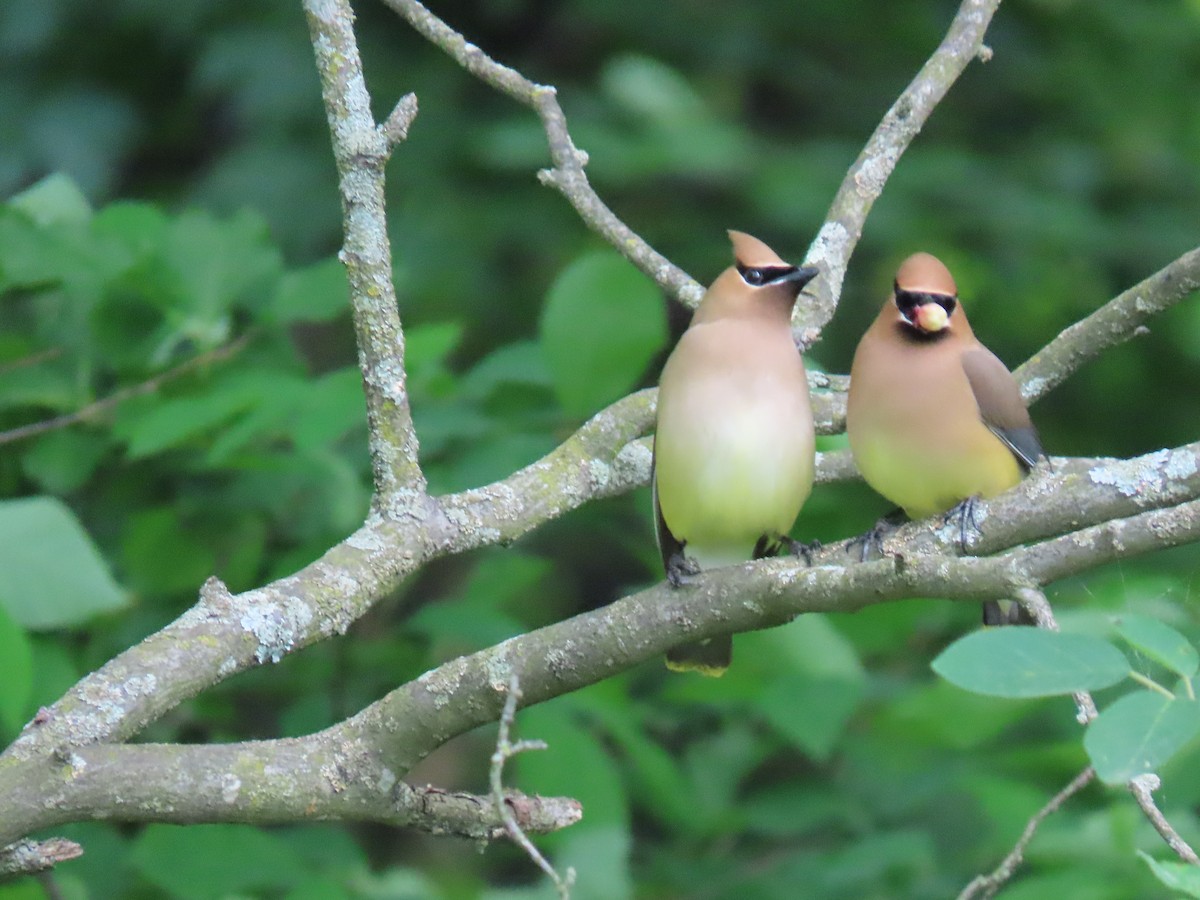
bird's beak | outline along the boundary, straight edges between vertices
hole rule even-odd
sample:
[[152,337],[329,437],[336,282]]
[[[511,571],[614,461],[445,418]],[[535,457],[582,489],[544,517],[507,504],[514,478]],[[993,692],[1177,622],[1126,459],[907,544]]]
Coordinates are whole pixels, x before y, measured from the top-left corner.
[[929,333],[935,333],[945,329],[948,324],[949,317],[945,309],[938,303],[930,302],[916,307],[913,311],[912,316],[914,325],[923,331]]
[[782,279],[781,281],[795,283],[799,291],[818,275],[820,270],[814,266],[806,266],[797,268]]

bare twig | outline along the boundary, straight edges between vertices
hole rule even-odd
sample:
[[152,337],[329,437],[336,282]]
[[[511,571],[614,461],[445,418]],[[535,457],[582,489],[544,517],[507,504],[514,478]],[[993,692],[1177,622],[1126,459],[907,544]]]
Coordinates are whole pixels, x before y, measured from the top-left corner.
[[423,504],[427,485],[419,465],[417,440],[411,418],[404,363],[404,338],[397,307],[385,211],[384,168],[397,141],[402,139],[416,113],[416,99],[403,98],[383,126],[375,124],[353,28],[354,15],[347,0],[305,0],[304,6],[310,30],[339,179],[345,239],[340,257],[348,273],[353,317],[366,398],[370,447],[376,492],[373,502],[377,510],[395,517],[410,515]]
[[810,286],[813,302],[797,305],[794,321],[800,345],[811,346],[836,309],[847,266],[874,201],[880,196],[899,159],[966,66],[974,59],[987,56],[982,38],[1001,0],[963,0],[943,41],[885,115],[843,181],[826,216],[825,222],[809,249],[805,262],[819,267],[822,273]]
[[958,896],[958,900],[971,900],[978,895],[983,898],[991,898],[1013,876],[1023,860],[1023,854],[1042,822],[1050,815],[1058,811],[1066,801],[1095,779],[1095,770],[1090,766],[1083,770],[1031,818],[1015,845],[997,867],[989,874],[976,876]]
[[82,856],[83,850],[79,844],[63,838],[51,838],[41,841],[23,840],[0,849],[0,883],[8,879],[44,871],[62,862]]
[[63,347],[53,347],[48,349],[30,354],[26,356],[11,360],[0,366],[0,376],[25,368],[35,366],[61,357],[64,352]]
[[521,695],[518,675],[514,672],[510,678],[506,700],[500,717],[496,749],[491,758],[490,775],[491,798],[511,840],[520,846],[531,859],[552,880],[562,900],[569,900],[571,887],[575,879],[575,870],[569,866],[564,877],[560,875],[526,836],[513,811],[513,798],[504,790],[502,778],[504,765],[511,758],[519,753],[531,750],[543,750],[547,748],[545,742],[538,740],[527,740],[514,743],[510,741],[510,732]]
[[[1060,808],[1067,799],[1095,778],[1095,769],[1089,766],[1085,769],[1030,820],[1021,836],[1004,860],[989,874],[976,876],[959,895],[958,900],[969,900],[982,890],[982,898],[990,898],[1013,876],[1023,859],[1023,853],[1041,821]],[[1127,786],[1146,817],[1173,850],[1186,862],[1200,864],[1195,852],[1170,824],[1155,803],[1151,793],[1161,784],[1158,776],[1151,773],[1132,778]],[[1060,630],[1044,591],[1033,587],[1024,587],[1014,591],[1014,597],[1034,619],[1040,628],[1053,631]],[[1098,713],[1094,700],[1088,691],[1073,693],[1077,708],[1077,720],[1084,727],[1096,719]]]
[[0,432],[0,445],[19,441],[95,419],[103,413],[132,398],[156,392],[165,384],[197,369],[228,359],[242,350],[252,337],[252,333],[248,333],[228,343],[200,354],[143,382],[123,388],[74,412]]
[[1032,403],[1059,385],[1076,370],[1108,348],[1118,345],[1134,337],[1148,318],[1169,308],[1200,288],[1200,247],[1181,256],[1165,267],[1122,293],[1088,316],[1070,326],[1018,368],[1015,373],[1027,403]]
[[384,0],[385,4],[399,14],[421,35],[448,54],[466,70],[484,82],[534,110],[540,118],[547,137],[553,167],[538,174],[542,183],[554,187],[568,200],[586,224],[600,235],[669,294],[691,308],[697,305],[705,289],[701,285],[651,247],[608,208],[591,186],[585,172],[587,154],[574,145],[554,87],[534,83],[515,70],[495,61],[415,0]]
[[1161,784],[1159,777],[1151,772],[1133,778],[1128,785],[1129,790],[1147,818],[1167,844],[1183,861],[1200,866],[1200,858],[1192,847],[1176,831],[1158,808],[1152,794]]

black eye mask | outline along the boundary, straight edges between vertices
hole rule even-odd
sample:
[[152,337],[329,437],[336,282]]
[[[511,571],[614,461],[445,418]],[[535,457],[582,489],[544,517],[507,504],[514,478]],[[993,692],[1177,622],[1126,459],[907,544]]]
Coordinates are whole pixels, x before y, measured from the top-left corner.
[[738,263],[736,267],[743,280],[752,287],[759,287],[782,281],[788,280],[798,271],[798,267],[792,266],[766,266],[752,267]]
[[953,312],[957,303],[956,297],[943,294],[902,290],[895,285],[895,304],[906,319],[912,320],[914,310],[918,307],[930,303],[936,303],[942,307],[949,317]]

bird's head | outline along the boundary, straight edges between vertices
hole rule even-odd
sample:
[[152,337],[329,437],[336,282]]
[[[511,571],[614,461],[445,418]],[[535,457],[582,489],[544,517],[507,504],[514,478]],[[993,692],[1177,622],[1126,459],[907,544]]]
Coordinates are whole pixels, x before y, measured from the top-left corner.
[[948,269],[940,260],[928,253],[917,253],[907,258],[900,267],[895,278],[893,299],[903,324],[921,336],[934,336],[947,332],[958,308],[957,287]]

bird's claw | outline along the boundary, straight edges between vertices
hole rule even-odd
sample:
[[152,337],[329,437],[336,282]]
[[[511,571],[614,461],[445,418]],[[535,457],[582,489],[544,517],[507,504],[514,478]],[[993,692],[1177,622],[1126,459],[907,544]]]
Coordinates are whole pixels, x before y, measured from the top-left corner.
[[668,583],[675,588],[679,588],[691,583],[693,577],[699,575],[701,570],[695,561],[685,556],[683,552],[679,551],[671,556],[666,567],[666,575]]
[[789,537],[784,537],[784,543],[791,554],[804,559],[807,565],[811,567],[813,564],[813,554],[822,549],[822,544],[818,539],[807,543],[795,540]]
[[896,509],[879,519],[872,527],[862,534],[847,541],[844,548],[851,553],[855,547],[859,548],[860,562],[865,562],[874,555],[880,557],[884,556],[883,547],[883,540],[891,531],[895,530],[906,517],[901,509]]
[[943,524],[947,525],[958,519],[960,549],[965,553],[972,536],[978,537],[982,534],[975,517],[976,507],[980,498],[976,495],[967,498],[946,512],[943,519]]

